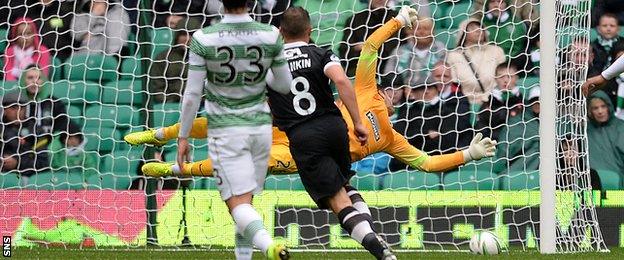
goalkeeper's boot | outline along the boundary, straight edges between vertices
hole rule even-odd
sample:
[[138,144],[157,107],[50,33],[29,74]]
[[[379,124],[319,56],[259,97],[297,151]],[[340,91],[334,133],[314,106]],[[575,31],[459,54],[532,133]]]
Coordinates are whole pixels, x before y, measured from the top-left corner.
[[165,145],[168,141],[162,141],[157,139],[155,135],[156,131],[155,129],[144,130],[146,131],[135,132],[131,133],[124,136],[124,139],[128,144],[133,145],[137,145],[148,144],[156,146],[161,146]]
[[154,177],[158,177],[173,176],[174,174],[172,169],[173,163],[159,162],[150,162],[145,164],[140,168],[145,176]]
[[288,250],[285,245],[284,245],[280,243],[276,243],[274,242],[269,248],[266,255],[269,260],[285,260],[290,259],[290,255]]

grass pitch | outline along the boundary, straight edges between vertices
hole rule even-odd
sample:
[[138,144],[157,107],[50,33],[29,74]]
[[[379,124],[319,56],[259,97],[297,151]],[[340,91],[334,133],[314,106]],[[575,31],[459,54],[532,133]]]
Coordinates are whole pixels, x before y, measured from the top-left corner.
[[[208,250],[166,249],[96,249],[52,248],[36,247],[34,248],[13,248],[12,253],[12,259],[60,259],[64,260],[73,259],[128,259],[132,260],[145,259],[155,260],[160,259],[175,259],[179,260],[198,259],[234,259],[233,252],[218,249],[214,250]],[[524,260],[535,259],[563,259],[567,260],[576,259],[624,259],[624,248],[610,248],[611,253],[590,253],[568,254],[542,255],[534,250],[528,251],[512,250],[496,256],[479,256],[464,252],[401,252],[397,253],[398,259],[459,259],[463,260],[472,259],[520,259]],[[338,260],[353,259],[374,259],[370,255],[364,252],[291,252],[292,259],[334,259]],[[260,253],[256,251],[254,259],[265,259]]]

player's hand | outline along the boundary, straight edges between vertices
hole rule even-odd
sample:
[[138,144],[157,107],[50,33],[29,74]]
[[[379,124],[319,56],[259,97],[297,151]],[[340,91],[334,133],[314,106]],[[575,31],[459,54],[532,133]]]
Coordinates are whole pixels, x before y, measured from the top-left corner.
[[402,6],[397,16],[396,17],[403,25],[411,29],[416,23],[418,19],[418,14],[416,10],[406,5],[405,5],[403,6]]
[[582,91],[586,98],[587,97],[597,90],[599,90],[607,81],[602,75],[598,75],[588,79],[582,86]]
[[189,161],[189,151],[188,146],[189,146],[187,138],[178,138],[177,143],[178,147],[177,162],[180,168],[180,171],[183,171],[184,164]]
[[464,150],[464,158],[466,162],[473,160],[477,160],[481,159],[485,157],[491,157],[495,155],[497,142],[488,138],[483,138],[483,135],[481,133],[477,133],[472,140],[468,149]]
[[366,144],[368,137],[368,130],[362,123],[358,123],[354,125],[354,131],[357,138],[361,145],[363,146]]

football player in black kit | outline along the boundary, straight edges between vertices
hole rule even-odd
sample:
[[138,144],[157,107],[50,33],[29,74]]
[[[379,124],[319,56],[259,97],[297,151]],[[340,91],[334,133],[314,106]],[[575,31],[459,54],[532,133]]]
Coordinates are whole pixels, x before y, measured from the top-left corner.
[[[285,95],[269,90],[269,102],[273,116],[274,123],[280,130],[285,131],[290,143],[290,150],[298,168],[301,179],[307,192],[321,209],[330,209],[337,215],[341,225],[350,235],[378,259],[396,259],[386,242],[372,230],[372,216],[355,209],[345,187],[352,189],[348,184],[352,176],[347,125],[334,101],[330,80],[335,84],[341,100],[349,112],[356,136],[363,145],[367,141],[368,132],[360,118],[355,93],[338,59],[330,50],[326,50],[309,43],[311,31],[310,19],[307,11],[300,7],[292,7],[284,12],[280,27],[280,31],[285,40],[284,51],[293,79],[290,93]],[[271,84],[270,75],[267,82]]]

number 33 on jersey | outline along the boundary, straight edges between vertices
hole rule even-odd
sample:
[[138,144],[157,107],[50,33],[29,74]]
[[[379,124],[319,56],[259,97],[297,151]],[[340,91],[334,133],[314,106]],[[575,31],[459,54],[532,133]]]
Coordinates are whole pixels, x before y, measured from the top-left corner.
[[286,95],[281,94],[269,89],[269,103],[274,113],[274,124],[284,131],[300,123],[319,116],[330,113],[341,115],[339,110],[335,105],[329,79],[324,72],[327,67],[334,65],[340,65],[339,59],[330,50],[326,50],[315,45],[302,42],[286,43],[285,46],[284,55],[288,63],[293,79],[290,89],[290,93]]

